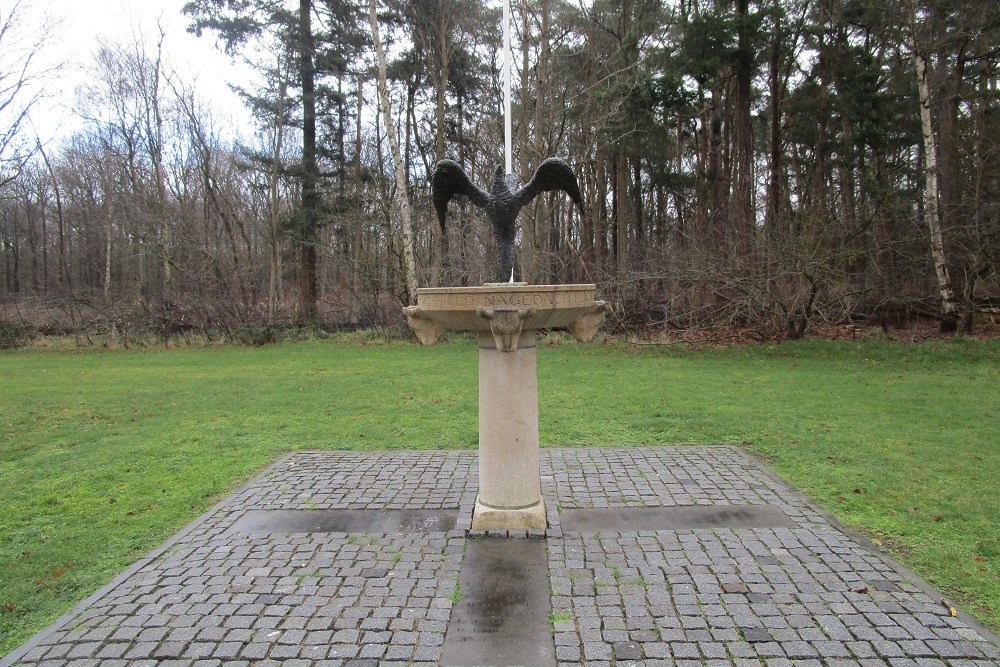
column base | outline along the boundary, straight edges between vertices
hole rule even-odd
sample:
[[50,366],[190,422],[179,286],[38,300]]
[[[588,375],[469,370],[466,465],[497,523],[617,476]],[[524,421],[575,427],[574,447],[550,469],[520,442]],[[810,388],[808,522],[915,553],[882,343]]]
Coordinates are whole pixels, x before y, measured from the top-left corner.
[[507,509],[490,507],[481,503],[477,497],[472,520],[472,530],[486,531],[491,530],[521,530],[534,529],[543,530],[547,528],[546,513],[543,499],[528,507],[519,509]]

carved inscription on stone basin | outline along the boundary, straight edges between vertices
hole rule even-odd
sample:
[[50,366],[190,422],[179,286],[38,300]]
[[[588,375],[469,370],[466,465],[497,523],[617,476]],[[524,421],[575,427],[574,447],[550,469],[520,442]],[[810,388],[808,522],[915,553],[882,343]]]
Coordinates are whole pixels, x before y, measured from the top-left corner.
[[[476,310],[480,306],[491,307],[501,306],[520,307],[541,307],[562,308],[585,307],[594,303],[594,290],[562,291],[515,291],[513,287],[510,292],[490,291],[469,294],[455,293],[433,294],[418,294],[418,305],[430,309]],[[492,290],[496,288],[482,288]]]
[[446,330],[488,332],[498,319],[483,315],[513,310],[517,310],[521,317],[521,330],[528,331],[546,328],[568,327],[579,340],[586,341],[590,339],[604,318],[605,304],[595,300],[596,286],[592,284],[554,285],[489,285],[480,287],[422,288],[417,290],[417,305],[403,309],[423,345],[432,345]]

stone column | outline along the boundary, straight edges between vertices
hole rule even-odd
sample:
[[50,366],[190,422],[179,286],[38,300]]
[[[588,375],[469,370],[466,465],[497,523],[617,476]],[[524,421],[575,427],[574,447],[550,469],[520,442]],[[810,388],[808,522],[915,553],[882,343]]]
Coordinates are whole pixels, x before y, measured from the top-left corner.
[[535,331],[522,331],[516,349],[508,352],[498,351],[495,337],[489,332],[479,333],[479,490],[471,526],[475,530],[510,529],[546,529],[546,518],[540,484]]

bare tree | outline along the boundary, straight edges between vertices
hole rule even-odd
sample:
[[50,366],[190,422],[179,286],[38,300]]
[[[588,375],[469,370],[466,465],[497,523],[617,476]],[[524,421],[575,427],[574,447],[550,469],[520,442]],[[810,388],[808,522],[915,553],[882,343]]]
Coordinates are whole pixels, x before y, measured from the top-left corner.
[[396,187],[396,197],[399,203],[403,241],[403,253],[405,265],[408,298],[410,304],[415,304],[417,284],[413,245],[413,237],[411,221],[411,211],[405,170],[393,120],[388,92],[385,56],[382,47],[377,16],[376,0],[370,0],[369,5],[370,11],[369,16],[378,67],[378,90],[381,109],[385,125],[385,130],[389,140],[395,169]]
[[15,0],[11,3],[0,3],[0,187],[9,182],[17,176],[37,146],[37,141],[24,137],[24,130],[31,111],[44,95],[43,83],[58,67],[44,65],[41,61],[41,53],[46,49],[53,27],[53,22],[47,17],[40,18],[42,25],[32,26],[24,1]]

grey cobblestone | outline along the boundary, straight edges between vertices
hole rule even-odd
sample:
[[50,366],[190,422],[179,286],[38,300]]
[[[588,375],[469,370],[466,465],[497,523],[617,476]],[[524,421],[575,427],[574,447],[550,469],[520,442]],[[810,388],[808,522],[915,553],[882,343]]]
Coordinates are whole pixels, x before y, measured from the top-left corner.
[[[734,449],[692,448],[636,448],[609,450],[550,450],[542,471],[552,471],[561,508],[624,507],[729,504],[775,504],[799,525],[791,529],[692,530],[645,533],[636,529],[594,534],[566,532],[562,541],[549,544],[550,574],[554,592],[569,591],[569,612],[578,618],[599,617],[595,630],[614,627],[622,612],[633,622],[642,618],[656,628],[656,641],[633,630],[629,639],[640,642],[647,665],[661,659],[676,667],[689,660],[696,664],[820,667],[869,664],[889,665],[891,659],[904,658],[917,665],[931,657],[953,667],[981,658],[993,645],[980,635],[962,644],[958,633],[940,640],[929,628],[959,625],[938,604],[884,562],[829,523],[811,505],[748,462],[748,457]],[[603,631],[604,642],[612,648],[620,636]],[[643,585],[637,590],[630,578],[641,572]],[[573,664],[574,657],[567,656],[561,667]],[[866,586],[870,594],[851,592]]]
[[[517,534],[518,538],[547,539],[555,652],[559,667],[644,665],[648,667],[997,667],[1000,649],[976,629],[951,616],[917,585],[831,524],[813,506],[733,447],[661,447],[649,448],[542,450],[541,471],[549,529]],[[16,664],[28,666],[181,667],[345,667],[349,665],[436,665],[440,659],[476,492],[477,464],[475,452],[352,453],[298,453],[278,463],[220,505],[158,557],[36,643]],[[445,533],[244,535],[228,529],[247,509],[458,509],[457,529]],[[684,506],[695,505],[775,505],[795,522],[792,528],[647,531],[636,525],[598,533],[563,532],[558,510],[572,508]]]

